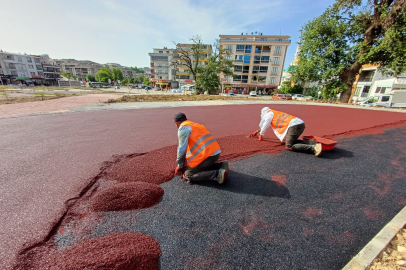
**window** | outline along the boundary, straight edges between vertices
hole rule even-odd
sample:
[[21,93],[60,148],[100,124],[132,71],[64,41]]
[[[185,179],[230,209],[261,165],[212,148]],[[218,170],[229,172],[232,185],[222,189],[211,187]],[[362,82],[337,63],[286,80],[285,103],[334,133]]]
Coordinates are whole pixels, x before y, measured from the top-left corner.
[[39,59],[35,59],[35,63],[36,63],[40,64],[40,60]]
[[28,65],[29,68],[34,68],[34,66],[32,65]]
[[252,73],[254,74],[258,74],[259,72],[259,66],[253,66],[253,70]]
[[367,97],[370,89],[370,86],[364,86],[363,90],[361,94],[361,97]]
[[247,83],[248,81],[248,76],[247,75],[243,75],[242,78],[242,83]]
[[262,56],[261,59],[261,63],[268,63],[270,58],[269,56]]
[[243,62],[243,55],[236,55],[235,57],[235,61],[238,62]]
[[274,54],[281,54],[282,47],[280,46],[276,46],[275,49]]
[[384,102],[386,102],[390,100],[390,96],[382,96],[382,97],[381,101]]
[[245,53],[251,53],[252,45],[246,45],[245,49]]
[[165,52],[168,54],[171,52],[167,51]]
[[251,79],[252,82],[257,82],[258,80],[258,76],[257,75],[253,75]]
[[163,51],[159,51],[159,53],[163,53]]
[[259,39],[262,41],[267,41],[267,38],[261,38],[263,39]]
[[231,38],[225,38],[225,40],[231,40]]
[[237,51],[244,51],[244,49],[245,45],[237,45],[236,50]]
[[354,96],[358,96],[360,92],[360,89],[361,91],[362,87],[357,87],[354,93]]
[[241,41],[246,41],[248,39],[244,38],[240,38]]
[[230,55],[228,55],[224,58],[227,60],[232,60],[232,56]]
[[17,57],[18,61],[18,62],[22,62],[22,58],[21,57]]
[[237,72],[242,72],[242,66],[234,66],[234,71]]
[[31,72],[31,76],[35,76],[36,75],[35,72]]
[[226,49],[229,53],[232,53],[233,51],[233,46],[232,45],[228,45],[227,44]]
[[263,46],[256,46],[255,49],[255,53],[259,53],[260,55],[262,47]]
[[268,66],[261,66],[260,68],[260,72],[263,73],[267,73],[268,69]]
[[271,74],[276,75],[278,72],[278,67],[272,67],[271,72]]
[[241,75],[234,75],[234,79],[233,77],[234,81],[241,81]]
[[249,73],[249,66],[244,66],[243,69],[243,73]]
[[260,63],[261,57],[262,56],[255,55],[254,58],[254,63]]
[[276,84],[276,77],[270,77],[270,84]]
[[250,63],[250,55],[244,55],[244,63]]
[[31,58],[27,58],[27,62],[32,63],[32,59]]
[[273,59],[272,63],[275,65],[279,65],[280,57],[273,57]]
[[261,82],[265,82],[266,78],[266,76],[259,76],[258,81]]

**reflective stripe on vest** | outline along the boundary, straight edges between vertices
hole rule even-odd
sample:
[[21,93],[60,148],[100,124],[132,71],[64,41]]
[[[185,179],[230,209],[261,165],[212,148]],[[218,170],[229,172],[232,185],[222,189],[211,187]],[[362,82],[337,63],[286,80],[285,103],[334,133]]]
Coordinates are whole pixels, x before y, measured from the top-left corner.
[[271,125],[275,131],[276,130],[279,134],[283,134],[286,130],[287,129],[289,124],[292,119],[297,118],[296,116],[289,115],[289,114],[274,110],[273,111],[272,109],[267,112],[273,112],[274,115],[272,120]]
[[195,167],[218,150],[220,149],[220,147],[215,139],[203,125],[186,120],[179,126],[181,127],[187,125],[191,127],[192,131],[189,137],[187,150],[186,157],[189,167]]

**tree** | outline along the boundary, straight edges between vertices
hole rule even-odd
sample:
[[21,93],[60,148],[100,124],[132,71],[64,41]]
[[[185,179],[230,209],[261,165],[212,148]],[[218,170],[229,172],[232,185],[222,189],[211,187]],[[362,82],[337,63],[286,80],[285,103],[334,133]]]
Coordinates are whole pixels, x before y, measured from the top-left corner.
[[130,67],[130,70],[132,70],[136,72],[137,73],[144,73],[144,69],[143,68],[139,68],[135,66],[134,67]]
[[61,73],[60,71],[61,75],[69,79],[71,79],[73,76],[72,75],[61,71]]
[[124,77],[122,71],[118,68],[113,68],[111,72],[112,74],[112,80],[116,81],[120,80],[120,81],[124,80]]
[[131,83],[132,84],[136,83],[136,79],[132,77],[129,79],[130,84]]
[[144,76],[140,75],[136,78],[136,82],[140,83],[144,83],[143,82],[145,78]]
[[220,84],[220,79],[218,74],[222,73],[226,76],[230,76],[234,74],[232,70],[233,66],[233,60],[228,60],[226,56],[231,54],[225,49],[220,47],[218,39],[213,46],[214,50],[213,55],[208,58],[208,65],[203,67],[198,67],[197,72],[198,70],[199,75],[196,81],[196,88],[204,91],[208,91],[209,94],[215,94],[219,88]]
[[121,84],[123,85],[127,84],[128,80],[126,78],[121,80]]
[[300,84],[295,84],[292,88],[291,84],[292,85],[290,81],[286,81],[284,82],[283,82],[280,89],[279,88],[279,92],[283,93],[296,94],[302,94],[304,89]]
[[406,41],[406,0],[335,0],[337,1],[320,16],[304,25],[301,36],[299,58],[299,64],[292,74],[292,78],[295,82],[302,81],[315,81],[324,82],[328,85],[324,89],[330,92],[341,92],[340,102],[348,102],[352,94],[352,86],[363,65],[368,64],[379,64],[379,69],[385,74],[398,75],[406,70],[406,49],[404,45]]
[[199,64],[200,66],[199,60],[206,59],[208,55],[205,51],[205,46],[200,36],[196,35],[189,39],[193,44],[181,44],[174,42],[176,48],[173,52],[170,62],[170,66],[174,67],[175,69],[179,66],[186,66],[195,81],[197,77],[199,69]]
[[95,78],[98,82],[99,80],[99,75],[100,77],[100,81],[103,82],[108,82],[108,79],[113,80],[113,75],[112,70],[108,67],[110,66],[105,65],[105,66],[99,69],[98,74],[97,72]]
[[88,74],[86,77],[87,81],[94,82],[95,82],[95,76],[91,75],[93,74]]
[[144,78],[143,83],[145,85],[149,86],[151,84],[148,78]]

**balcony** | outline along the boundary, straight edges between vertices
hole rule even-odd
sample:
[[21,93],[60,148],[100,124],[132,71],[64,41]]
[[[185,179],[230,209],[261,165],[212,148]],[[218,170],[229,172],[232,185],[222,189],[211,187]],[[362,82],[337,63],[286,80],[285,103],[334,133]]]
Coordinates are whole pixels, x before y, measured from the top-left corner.
[[359,82],[371,82],[373,80],[373,76],[369,77],[360,77],[358,81]]
[[8,66],[6,66],[6,69],[11,70],[16,70],[16,67]]
[[6,61],[15,61],[13,57],[3,57],[3,60]]

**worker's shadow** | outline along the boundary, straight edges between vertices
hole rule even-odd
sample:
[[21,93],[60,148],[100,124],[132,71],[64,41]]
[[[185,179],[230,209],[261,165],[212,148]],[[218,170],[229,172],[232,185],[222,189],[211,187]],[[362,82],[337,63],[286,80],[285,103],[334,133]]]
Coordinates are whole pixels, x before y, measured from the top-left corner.
[[241,194],[247,194],[259,196],[270,197],[277,197],[289,199],[291,196],[289,190],[283,185],[274,181],[245,174],[229,170],[229,172],[227,181],[223,185],[219,185],[219,184],[212,181],[206,181],[197,183],[197,184],[208,187]]
[[333,150],[329,151],[323,151],[321,156],[320,157],[324,159],[334,159],[349,158],[353,158],[354,156],[353,152],[340,148],[335,147]]

